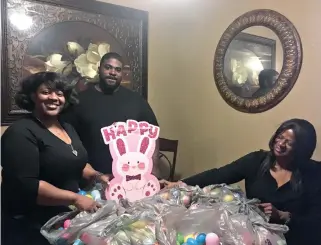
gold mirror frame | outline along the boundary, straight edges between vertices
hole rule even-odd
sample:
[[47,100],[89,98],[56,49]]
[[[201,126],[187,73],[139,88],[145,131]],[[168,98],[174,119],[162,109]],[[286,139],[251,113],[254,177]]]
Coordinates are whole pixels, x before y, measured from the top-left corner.
[[[260,9],[248,12],[242,15],[233,21],[225,31],[220,39],[215,52],[213,69],[216,86],[226,103],[238,111],[249,113],[258,113],[266,111],[272,108],[282,101],[291,90],[293,87],[299,75],[301,68],[303,56],[302,53],[302,46],[300,37],[294,25],[283,15],[273,10]],[[257,98],[245,98],[238,96],[228,87],[227,78],[224,73],[224,60],[227,49],[235,36],[245,29],[253,26],[261,26],[266,27],[274,31],[279,38],[283,48],[283,64],[282,69],[274,87],[265,95]]]

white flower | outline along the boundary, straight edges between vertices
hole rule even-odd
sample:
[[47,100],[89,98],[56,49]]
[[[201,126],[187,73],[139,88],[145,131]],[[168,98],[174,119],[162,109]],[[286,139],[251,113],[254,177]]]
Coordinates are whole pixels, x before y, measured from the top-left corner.
[[74,63],[79,74],[83,77],[89,78],[92,79],[96,78],[98,75],[98,69],[100,61],[103,56],[104,55],[110,51],[110,46],[108,43],[104,43],[98,44],[100,45],[90,43],[88,47],[88,48],[87,52],[80,55],[75,59]]
[[86,54],[82,54],[76,58],[74,62],[75,65],[78,73],[83,77],[89,78],[93,79],[97,75],[98,65],[94,63],[89,62]]
[[47,71],[52,72],[63,73],[64,75],[68,75],[70,74],[72,70],[72,66],[71,62],[65,61],[61,61],[62,55],[60,54],[53,54],[47,57],[47,61],[45,62],[46,70]]
[[75,42],[68,42],[67,45],[68,50],[70,53],[70,54],[79,56],[80,55],[84,53],[85,51],[83,47],[79,44]]

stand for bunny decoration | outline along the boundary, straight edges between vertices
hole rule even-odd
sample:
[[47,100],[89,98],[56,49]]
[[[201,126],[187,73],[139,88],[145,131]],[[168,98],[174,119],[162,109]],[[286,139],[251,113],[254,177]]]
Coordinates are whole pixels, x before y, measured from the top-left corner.
[[152,175],[153,163],[152,157],[155,150],[156,141],[159,136],[159,127],[150,124],[146,122],[138,122],[134,120],[128,120],[126,123],[122,122],[115,123],[110,126],[102,128],[101,131],[105,144],[110,146],[109,147],[110,152],[113,159],[112,170],[114,178],[110,182],[109,188],[105,191],[106,199],[118,202],[120,198],[125,198],[131,201],[136,201],[146,197],[152,196],[160,190],[160,185],[158,179]]

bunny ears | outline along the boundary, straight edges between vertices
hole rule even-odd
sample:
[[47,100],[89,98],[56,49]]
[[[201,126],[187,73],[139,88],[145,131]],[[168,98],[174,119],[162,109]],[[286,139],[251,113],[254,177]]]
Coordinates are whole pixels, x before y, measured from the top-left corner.
[[[129,149],[126,141],[123,138],[119,138],[114,141],[113,140],[114,149],[117,155],[120,156],[121,156],[129,152]],[[137,149],[137,152],[139,152],[146,155],[149,151],[151,147],[151,139],[145,136],[140,138]]]

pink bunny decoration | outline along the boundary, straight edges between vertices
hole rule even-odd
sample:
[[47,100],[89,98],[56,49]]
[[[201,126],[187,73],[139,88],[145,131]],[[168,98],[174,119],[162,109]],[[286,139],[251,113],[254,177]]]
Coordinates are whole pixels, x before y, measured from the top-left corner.
[[105,194],[107,199],[117,201],[122,198],[126,198],[130,201],[136,201],[146,197],[152,196],[160,190],[160,186],[156,177],[151,174],[153,166],[152,156],[155,149],[155,140],[143,135],[137,134],[133,134],[126,137],[116,139],[109,144],[110,151],[113,158],[113,163],[112,170],[115,178],[110,181],[110,185]]

